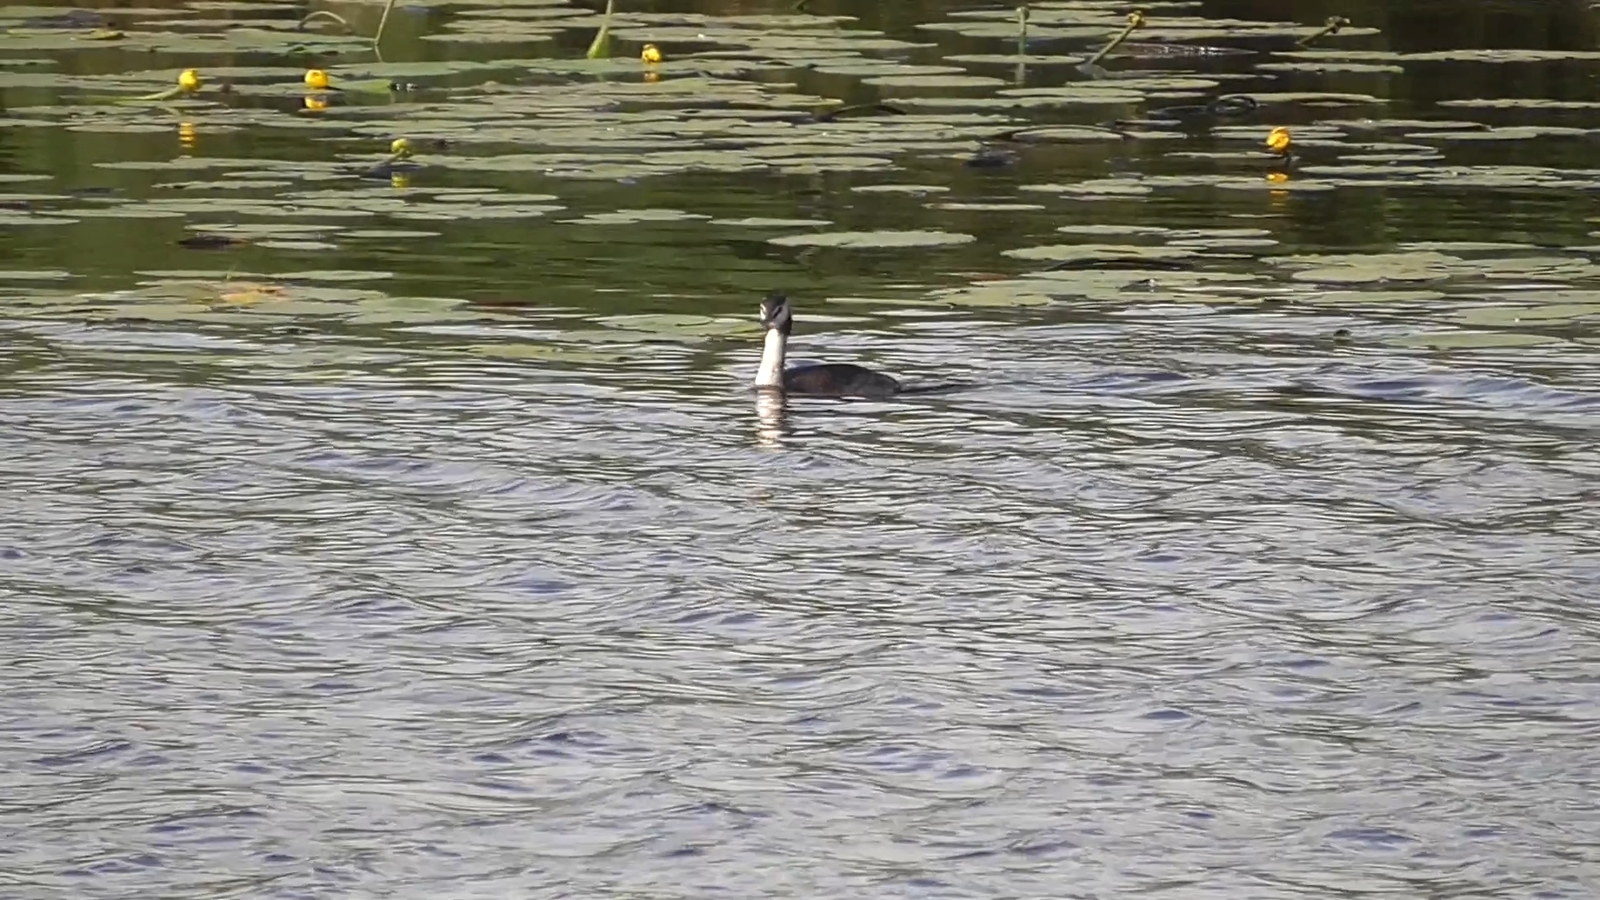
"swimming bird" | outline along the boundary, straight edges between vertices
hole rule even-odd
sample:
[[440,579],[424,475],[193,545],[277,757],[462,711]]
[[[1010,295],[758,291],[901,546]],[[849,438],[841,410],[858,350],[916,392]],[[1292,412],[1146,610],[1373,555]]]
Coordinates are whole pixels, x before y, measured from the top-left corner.
[[817,364],[784,369],[788,339],[794,327],[790,302],[783,293],[773,292],[763,299],[760,306],[760,321],[765,330],[764,350],[755,380],[757,390],[780,391],[784,393],[834,397],[855,396],[878,398],[891,396],[901,391],[900,383],[891,377],[854,364]]
[[861,397],[869,399],[884,399],[898,395],[948,390],[966,386],[959,384],[905,386],[892,377],[855,364],[842,363],[806,365],[785,369],[787,345],[793,326],[791,302],[783,293],[772,292],[760,303],[760,320],[765,330],[764,350],[754,383],[757,390],[787,394],[829,397]]

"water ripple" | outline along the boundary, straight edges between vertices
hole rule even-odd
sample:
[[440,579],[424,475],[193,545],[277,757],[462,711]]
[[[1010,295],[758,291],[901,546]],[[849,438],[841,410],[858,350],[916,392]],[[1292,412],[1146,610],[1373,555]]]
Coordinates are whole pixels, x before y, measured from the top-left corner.
[[[1067,871],[1091,891],[1159,881],[1177,895],[1210,895],[1205,869],[1247,873],[1263,896],[1422,885],[1571,890],[1546,849],[1581,827],[1597,710],[1587,603],[1600,579],[1592,488],[1600,463],[1583,434],[1593,392],[1437,365],[1404,377],[1352,362],[1200,364],[1205,347],[1151,366],[1094,367],[1048,328],[1019,328],[1005,338],[954,329],[939,339],[967,348],[945,375],[1018,374],[929,404],[790,404],[775,438],[764,439],[750,398],[714,377],[685,388],[643,363],[599,383],[511,380],[495,361],[319,383],[246,375],[195,384],[164,373],[102,370],[69,340],[6,387],[5,571],[6,755],[7,868],[33,889],[113,896],[159,882],[168,896],[365,894],[385,885],[471,885],[470,894],[552,883],[656,893],[856,890],[884,896],[1049,893]],[[786,888],[747,869],[757,859],[778,867]],[[1125,339],[1156,352],[1155,334],[1138,325]]]

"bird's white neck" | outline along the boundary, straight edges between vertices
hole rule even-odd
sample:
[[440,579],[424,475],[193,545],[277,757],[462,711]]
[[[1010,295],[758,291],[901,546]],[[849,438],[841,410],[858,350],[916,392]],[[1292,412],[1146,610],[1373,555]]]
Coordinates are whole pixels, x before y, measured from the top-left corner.
[[782,379],[785,361],[787,336],[778,328],[769,328],[766,333],[762,359],[755,378],[755,387],[759,389],[766,388],[781,389],[783,384]]

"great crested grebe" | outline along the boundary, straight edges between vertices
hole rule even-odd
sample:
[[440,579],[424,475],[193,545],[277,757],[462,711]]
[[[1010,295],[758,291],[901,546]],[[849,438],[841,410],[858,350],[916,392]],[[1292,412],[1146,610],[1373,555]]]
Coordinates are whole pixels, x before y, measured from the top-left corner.
[[849,396],[880,399],[902,394],[949,390],[963,385],[906,386],[890,376],[853,364],[816,364],[784,369],[788,339],[793,327],[791,303],[783,293],[773,292],[761,301],[760,320],[765,330],[763,355],[754,382],[756,390],[781,392],[787,394],[833,397]]

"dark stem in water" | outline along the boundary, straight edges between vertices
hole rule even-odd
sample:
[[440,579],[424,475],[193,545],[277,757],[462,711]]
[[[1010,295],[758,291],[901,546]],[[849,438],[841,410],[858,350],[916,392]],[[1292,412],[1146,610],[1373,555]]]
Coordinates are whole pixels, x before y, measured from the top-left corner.
[[1297,40],[1296,45],[1302,47],[1308,47],[1315,42],[1328,35],[1337,33],[1345,26],[1351,24],[1350,20],[1338,15],[1328,17],[1323,28],[1312,34]]

